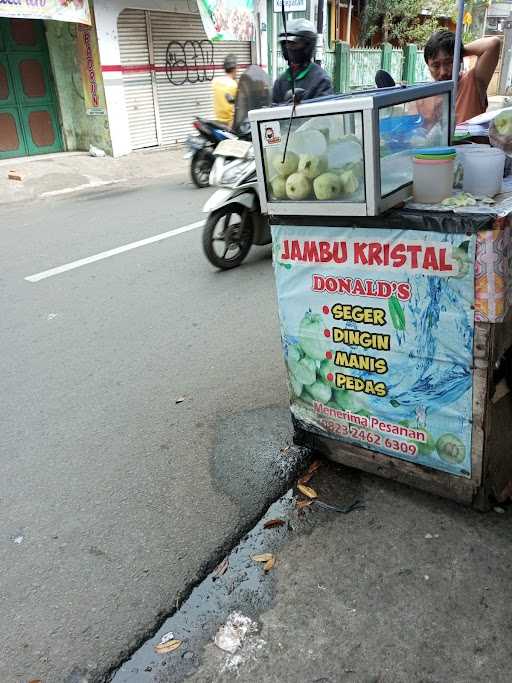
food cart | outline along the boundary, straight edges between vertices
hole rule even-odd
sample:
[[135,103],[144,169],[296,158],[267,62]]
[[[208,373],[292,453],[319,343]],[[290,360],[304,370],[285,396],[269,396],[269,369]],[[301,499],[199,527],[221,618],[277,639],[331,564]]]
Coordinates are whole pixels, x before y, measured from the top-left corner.
[[[262,210],[268,213],[273,235],[273,255],[284,355],[289,383],[291,411],[297,442],[310,445],[338,462],[386,477],[483,509],[500,499],[512,478],[510,393],[496,389],[498,367],[512,344],[512,326],[508,310],[511,291],[510,254],[512,204],[504,196],[494,204],[452,209],[411,206],[412,174],[412,150],[431,148],[450,143],[453,81],[406,88],[390,88],[250,113]],[[430,112],[427,126],[422,111]]]

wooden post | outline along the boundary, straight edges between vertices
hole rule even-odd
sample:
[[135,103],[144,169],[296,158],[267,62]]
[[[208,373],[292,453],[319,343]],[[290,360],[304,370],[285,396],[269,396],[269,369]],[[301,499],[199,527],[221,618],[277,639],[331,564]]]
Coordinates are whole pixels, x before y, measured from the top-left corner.
[[334,91],[340,93],[344,93],[349,91],[350,83],[349,77],[350,75],[350,46],[345,42],[337,42],[335,46],[334,82]]
[[392,51],[392,47],[390,43],[383,43],[381,47],[381,68],[391,74],[391,65]]
[[417,46],[414,44],[407,44],[404,49],[404,56],[402,76],[402,81],[410,84],[414,84],[415,80],[415,71],[417,52]]
[[352,17],[352,13],[353,5],[352,0],[349,0],[348,5],[347,17],[346,36],[346,41],[350,46],[351,40],[351,31]]

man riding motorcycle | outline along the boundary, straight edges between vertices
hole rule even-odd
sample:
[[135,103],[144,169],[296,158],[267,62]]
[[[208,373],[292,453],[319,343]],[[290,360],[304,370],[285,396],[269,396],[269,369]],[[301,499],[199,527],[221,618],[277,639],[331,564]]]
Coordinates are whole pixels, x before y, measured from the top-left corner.
[[272,100],[274,104],[282,104],[290,100],[292,86],[292,76],[295,87],[301,91],[300,101],[333,94],[333,90],[331,80],[327,73],[320,66],[313,62],[317,40],[317,35],[313,22],[302,18],[291,20],[287,25],[287,29],[279,34],[279,40],[283,56],[289,64],[289,68],[274,82]]
[[[244,169],[240,181],[236,180],[230,190],[222,189],[209,199],[203,210],[209,214],[203,233],[203,248],[208,260],[219,269],[228,269],[238,266],[243,260],[253,244],[265,245],[271,242],[268,220],[261,214],[258,194],[255,161],[248,170],[246,159],[238,165]],[[289,103],[293,98],[291,90],[295,91],[295,102],[333,94],[331,80],[325,71],[312,61],[315,51],[317,36],[313,23],[301,18],[289,22],[287,31],[280,34],[281,50],[290,67],[273,85],[273,104]],[[244,77],[241,78],[235,111],[235,120],[245,120],[250,109],[268,106],[269,93],[266,74],[258,67],[252,66],[246,73],[246,84],[242,83]]]

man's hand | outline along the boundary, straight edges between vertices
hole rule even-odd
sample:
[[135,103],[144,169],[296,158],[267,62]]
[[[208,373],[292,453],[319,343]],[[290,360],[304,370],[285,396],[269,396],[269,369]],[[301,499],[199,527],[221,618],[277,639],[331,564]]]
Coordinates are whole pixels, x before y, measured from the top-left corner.
[[501,41],[498,37],[489,37],[476,40],[464,46],[463,56],[476,56],[477,60],[475,68],[475,77],[480,88],[485,93],[492,78],[499,60]]

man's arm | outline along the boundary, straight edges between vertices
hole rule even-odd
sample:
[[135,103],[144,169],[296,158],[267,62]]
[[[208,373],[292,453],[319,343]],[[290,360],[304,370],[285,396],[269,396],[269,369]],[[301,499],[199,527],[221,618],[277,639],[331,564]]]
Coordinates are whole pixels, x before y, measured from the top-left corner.
[[274,83],[273,88],[272,99],[272,103],[276,105],[280,104],[284,104],[283,100],[284,94],[282,91],[281,82],[281,78],[278,78]]
[[464,56],[476,56],[477,60],[475,68],[475,78],[480,86],[485,92],[492,78],[499,60],[501,42],[498,37],[487,37],[472,42],[464,46]]
[[313,90],[311,97],[313,98],[325,96],[334,94],[334,92],[330,78],[326,75],[321,79]]

